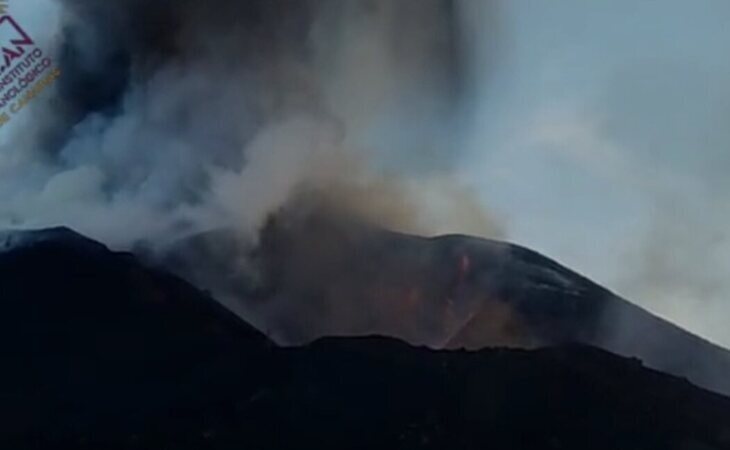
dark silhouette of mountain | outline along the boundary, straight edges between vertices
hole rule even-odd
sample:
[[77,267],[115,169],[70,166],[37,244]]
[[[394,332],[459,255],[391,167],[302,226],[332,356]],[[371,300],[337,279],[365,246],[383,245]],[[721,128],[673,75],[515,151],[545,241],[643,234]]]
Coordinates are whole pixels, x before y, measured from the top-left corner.
[[295,448],[473,449],[478,448],[513,449],[730,449],[730,399],[702,390],[684,380],[645,368],[638,360],[619,357],[589,346],[570,345],[534,350],[433,351],[386,338],[327,338],[299,348],[281,348],[200,291],[180,279],[141,264],[130,254],[113,252],[70,231],[63,229],[16,235],[0,254],[0,321],[2,369],[0,373],[0,448],[151,449],[290,449]]
[[[550,259],[528,249],[502,242],[457,235],[427,238],[392,232],[335,214],[324,214],[316,210],[286,211],[271,220],[255,249],[237,242],[232,233],[221,230],[180,241],[165,253],[163,265],[204,287],[214,291],[229,304],[245,310],[257,326],[263,327],[279,343],[299,345],[324,336],[350,336],[385,335],[437,349],[478,349],[496,346],[530,348],[579,342],[645,361],[652,368],[688,378],[695,384],[730,395],[730,352],[655,316]],[[248,264],[240,264],[244,255]]]

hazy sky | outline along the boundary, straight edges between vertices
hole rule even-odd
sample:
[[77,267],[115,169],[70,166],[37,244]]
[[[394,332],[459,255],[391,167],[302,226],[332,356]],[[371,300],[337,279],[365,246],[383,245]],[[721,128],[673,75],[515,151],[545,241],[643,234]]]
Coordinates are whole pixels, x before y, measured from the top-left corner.
[[[501,2],[498,34],[482,29],[493,22],[479,17],[481,0],[463,0],[471,25],[473,87],[466,159],[460,164],[462,176],[475,186],[485,206],[498,212],[506,223],[510,239],[539,250],[645,306],[729,347],[730,243],[727,230],[730,223],[730,182],[725,175],[730,167],[730,57],[730,2],[723,0],[513,0]],[[58,12],[52,0],[10,0],[11,12],[44,47],[50,40],[58,24]],[[32,118],[22,115],[14,119],[14,127]]]
[[[658,312],[667,315],[726,345],[730,345],[730,304],[727,277],[730,273],[730,247],[726,228],[730,221],[730,185],[725,174],[730,168],[730,58],[726,57],[730,39],[730,1],[619,0],[591,1],[571,0],[520,0],[501,3],[501,40],[497,45],[476,41],[476,53],[487,54],[479,67],[490,79],[479,86],[478,111],[472,131],[469,174],[486,202],[507,217],[511,239],[540,250]],[[490,50],[498,47],[496,59]]]

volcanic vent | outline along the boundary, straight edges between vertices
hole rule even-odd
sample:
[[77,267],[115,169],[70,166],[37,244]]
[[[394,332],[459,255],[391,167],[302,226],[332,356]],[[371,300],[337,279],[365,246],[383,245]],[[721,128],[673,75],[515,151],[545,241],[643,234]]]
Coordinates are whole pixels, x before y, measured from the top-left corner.
[[429,238],[389,231],[345,213],[300,204],[272,217],[256,245],[240,243],[233,232],[222,230],[179,241],[164,253],[161,262],[206,288],[282,344],[303,344],[324,336],[380,335],[397,337],[413,344],[439,349],[476,349],[499,346],[528,348],[576,342],[595,345],[623,355],[639,357],[652,367],[690,378],[695,383],[723,392],[730,392],[730,384],[722,374],[730,373],[730,353],[653,315],[561,265],[530,250],[504,242],[457,235]]

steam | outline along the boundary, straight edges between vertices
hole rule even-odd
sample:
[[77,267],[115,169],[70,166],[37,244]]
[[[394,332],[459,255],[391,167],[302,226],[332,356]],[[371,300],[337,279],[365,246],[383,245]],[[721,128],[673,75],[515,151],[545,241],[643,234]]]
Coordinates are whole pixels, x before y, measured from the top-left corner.
[[[458,231],[490,235],[502,233],[500,225],[480,208],[476,197],[452,175],[458,159],[458,126],[463,78],[461,73],[459,23],[454,3],[445,0],[407,1],[217,1],[123,0],[105,1],[63,0],[63,26],[58,35],[55,60],[64,72],[49,102],[34,105],[35,119],[16,133],[0,161],[0,193],[7,201],[0,206],[0,226],[34,227],[64,224],[116,247],[128,247],[139,241],[165,241],[211,229],[232,226],[253,240],[266,219],[303,190],[315,190],[331,201],[369,220],[402,230],[429,233]],[[434,193],[444,200],[431,203]]]
[[[321,202],[393,229],[427,235],[455,232],[504,238],[505,222],[482,207],[483,202],[462,173],[469,164],[481,192],[490,190],[519,210],[510,216],[510,236],[565,262],[645,306],[725,345],[729,340],[724,322],[729,289],[725,280],[727,206],[725,176],[727,137],[718,121],[727,109],[725,82],[715,65],[703,68],[671,45],[667,50],[641,35],[618,43],[632,59],[626,62],[605,51],[597,34],[622,32],[581,26],[568,30],[568,47],[518,31],[546,27],[552,37],[555,20],[570,26],[558,7],[529,5],[543,20],[516,26],[511,58],[495,77],[510,94],[501,98],[483,90],[492,67],[497,30],[512,24],[498,21],[491,1],[421,0],[176,0],[60,0],[62,25],[48,49],[63,76],[27,107],[25,121],[0,151],[0,228],[66,225],[117,248],[130,248],[140,241],[163,244],[209,230],[232,227],[246,240],[255,240],[268,217],[312,191]],[[583,98],[590,75],[571,71],[583,55],[602,55],[586,63],[605,76],[619,72],[598,97]],[[475,154],[465,156],[462,137],[471,117],[482,115],[475,127]],[[568,99],[543,98],[565,90],[557,81],[569,83]],[[701,158],[682,160],[699,142]],[[546,111],[532,128],[530,118],[535,111]],[[586,44],[582,54],[572,46],[575,40]],[[672,161],[688,169],[685,174],[671,166]],[[520,110],[527,97],[539,99]],[[492,111],[485,115],[472,102]],[[568,114],[553,104],[567,105]],[[619,253],[620,244],[632,250]]]

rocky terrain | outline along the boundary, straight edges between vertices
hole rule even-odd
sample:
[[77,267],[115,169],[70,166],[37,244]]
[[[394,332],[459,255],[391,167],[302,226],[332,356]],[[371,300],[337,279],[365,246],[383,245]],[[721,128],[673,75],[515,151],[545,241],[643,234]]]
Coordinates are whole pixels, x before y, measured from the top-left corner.
[[323,448],[464,449],[479,448],[530,449],[539,448],[730,449],[730,400],[692,385],[688,381],[646,368],[638,359],[620,357],[593,347],[571,344],[533,350],[487,349],[476,351],[435,351],[388,338],[329,338],[296,348],[281,348],[205,294],[179,278],[141,263],[129,253],[116,253],[67,229],[21,234],[3,235],[5,250],[0,253],[0,326],[3,366],[0,376],[0,439],[3,448],[157,448],[239,448],[260,449]]
[[169,247],[157,261],[240,310],[278,343],[298,346],[326,336],[388,336],[435,349],[480,349],[498,346],[527,349],[575,343],[595,346],[624,356],[641,358],[649,367],[687,378],[704,387],[730,396],[730,352],[646,311],[558,263],[529,249],[504,242],[457,235],[428,238],[389,231],[338,215],[304,208],[272,218],[256,247],[251,248],[238,242],[233,234],[224,230],[186,238]]

